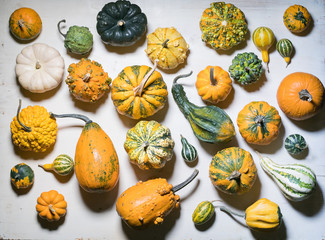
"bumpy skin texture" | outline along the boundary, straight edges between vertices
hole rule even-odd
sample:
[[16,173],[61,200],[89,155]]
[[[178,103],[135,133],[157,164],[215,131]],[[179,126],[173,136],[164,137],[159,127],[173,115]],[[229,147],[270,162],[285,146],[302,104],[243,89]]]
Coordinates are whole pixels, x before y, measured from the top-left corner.
[[13,184],[17,189],[26,188],[30,187],[34,182],[34,173],[32,169],[27,165],[25,163],[21,163],[14,166],[11,170],[10,177]]
[[136,164],[140,169],[147,170],[153,168],[158,169],[164,167],[167,161],[171,159],[173,155],[174,141],[172,140],[170,131],[166,126],[161,125],[157,122],[152,120],[153,121],[141,121],[137,123],[135,127],[130,129],[127,133],[127,137],[125,142],[124,147],[130,158],[131,163]]
[[210,8],[208,8],[203,12],[200,23],[200,27],[202,32],[202,41],[208,43],[212,48],[226,50],[231,48],[238,44],[244,40],[248,30],[246,21],[244,13],[239,9],[232,4],[228,3],[220,2],[211,3]]
[[233,60],[232,59],[232,64],[229,68],[229,72],[231,77],[242,85],[247,85],[256,82],[261,77],[263,70],[262,62],[253,52],[247,53],[246,52],[241,54],[237,54]]
[[36,11],[30,8],[19,8],[12,13],[9,19],[9,27],[11,32],[17,39],[22,40],[31,40],[35,38],[40,34],[42,27],[42,22],[40,17]]
[[251,154],[247,151],[238,147],[232,147],[221,150],[217,153],[213,158],[210,164],[209,173],[210,179],[215,187],[221,191],[228,194],[239,195],[243,194],[249,191],[253,185],[257,177],[257,170]]
[[49,221],[57,221],[66,214],[67,203],[64,199],[64,195],[60,194],[55,190],[51,190],[48,192],[44,192],[38,197],[37,202],[36,209],[40,217],[45,219]]
[[55,143],[57,134],[57,124],[55,119],[50,116],[50,115],[44,107],[35,105],[37,106],[29,106],[21,110],[19,114],[19,120],[26,126],[31,128],[30,132],[27,131],[18,123],[16,115],[13,119],[10,126],[12,135],[12,140],[13,144],[20,148],[21,150],[25,151],[40,152],[44,152],[47,150]]
[[299,33],[305,31],[311,23],[312,19],[311,15],[305,7],[301,5],[292,5],[285,11],[283,17],[283,21],[288,30],[289,30],[294,33]]
[[158,28],[152,33],[147,36],[147,48],[145,51],[152,62],[158,59],[158,66],[163,69],[173,69],[184,62],[187,57],[187,53],[189,46],[181,34],[173,27],[168,28]]
[[126,224],[132,228],[138,229],[142,229],[147,227],[153,224],[158,224],[162,223],[167,215],[175,208],[179,207],[179,201],[180,199],[178,195],[174,195],[171,184],[168,184],[167,180],[162,178],[158,178],[143,182],[139,182],[135,185],[129,188],[121,194],[117,200],[116,207],[116,211]]
[[84,58],[83,58],[77,63],[71,63],[68,69],[69,74],[65,81],[69,88],[70,93],[77,99],[86,102],[95,102],[99,100],[105,93],[109,91],[110,87],[109,86],[112,80],[111,79],[98,62],[94,61]]
[[74,26],[70,27],[66,35],[66,37],[64,41],[64,45],[70,52],[78,54],[86,54],[92,49],[93,45],[93,36],[91,32],[89,31],[88,27],[80,26]]
[[265,198],[262,198],[257,201],[246,209],[245,213],[245,217],[247,226],[253,229],[258,230],[271,230],[275,229],[281,225],[282,221],[282,215],[279,206],[275,203]]
[[135,4],[132,4],[128,1],[117,1],[113,2],[107,3],[97,15],[97,26],[96,24],[97,31],[101,38],[104,43],[114,46],[128,46],[132,45],[140,39],[146,31],[147,27],[147,19],[145,14],[141,10],[139,6]]

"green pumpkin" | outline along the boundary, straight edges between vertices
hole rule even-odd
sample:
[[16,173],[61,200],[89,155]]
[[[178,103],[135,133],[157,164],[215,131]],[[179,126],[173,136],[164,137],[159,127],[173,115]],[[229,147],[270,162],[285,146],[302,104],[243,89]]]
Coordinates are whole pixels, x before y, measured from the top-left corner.
[[232,60],[232,64],[229,68],[229,72],[231,77],[235,80],[242,85],[245,85],[250,84],[255,82],[261,77],[263,70],[262,62],[254,53],[250,52],[249,53],[245,52],[246,53],[239,54]]
[[10,177],[13,184],[17,189],[26,188],[30,187],[34,182],[34,173],[31,167],[24,163],[22,163],[15,165],[11,170]]
[[288,39],[281,39],[277,42],[276,47],[276,48],[279,53],[284,59],[286,61],[287,65],[288,66],[291,60],[291,56],[294,48],[292,42]]
[[92,34],[87,27],[81,26],[71,26],[67,32],[66,34],[63,34],[60,29],[60,24],[66,20],[61,20],[58,24],[58,29],[61,35],[65,36],[64,45],[65,47],[69,52],[83,55],[89,53],[93,46],[93,36]]
[[292,134],[287,137],[286,138],[284,144],[285,148],[289,153],[293,155],[297,155],[307,148],[307,144],[303,136],[299,134]]
[[143,36],[146,31],[147,27],[147,19],[145,14],[141,10],[139,6],[135,4],[132,4],[128,1],[121,1],[119,0],[115,2],[111,2],[107,3],[97,15],[97,26],[96,24],[97,31],[101,38],[104,43],[114,46],[128,46],[132,45],[136,42]]
[[210,220],[215,212],[215,208],[211,202],[209,201],[204,201],[200,203],[199,203],[197,207],[195,209],[192,215],[192,220],[196,225],[200,225],[204,224]]
[[197,159],[198,155],[197,156],[197,151],[193,145],[189,144],[186,138],[185,138],[181,135],[182,150],[181,152],[183,159],[187,162],[193,162]]

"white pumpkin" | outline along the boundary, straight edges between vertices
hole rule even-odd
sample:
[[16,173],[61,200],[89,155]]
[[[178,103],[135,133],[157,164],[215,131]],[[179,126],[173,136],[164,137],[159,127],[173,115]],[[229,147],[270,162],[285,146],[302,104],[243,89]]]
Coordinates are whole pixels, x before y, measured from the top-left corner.
[[61,56],[59,52],[54,48],[42,43],[37,43],[25,47],[17,57],[16,60],[16,67],[15,69],[18,80],[22,87],[34,93],[42,93],[51,90],[55,88],[61,83],[63,78],[65,65],[64,60]]

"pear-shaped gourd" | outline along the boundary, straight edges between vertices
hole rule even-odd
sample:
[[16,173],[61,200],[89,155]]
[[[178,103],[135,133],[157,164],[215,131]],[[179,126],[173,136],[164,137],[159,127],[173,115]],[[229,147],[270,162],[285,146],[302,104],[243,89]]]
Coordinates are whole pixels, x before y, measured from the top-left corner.
[[292,42],[288,39],[281,39],[277,42],[276,47],[276,48],[279,53],[284,59],[287,64],[286,68],[287,67],[291,61],[291,56],[294,48]]
[[69,156],[65,154],[61,154],[55,158],[53,162],[49,164],[39,165],[38,166],[43,168],[44,170],[48,171],[52,171],[52,170],[58,174],[64,176],[68,175],[72,172],[74,167],[74,163],[73,159]]
[[188,142],[186,138],[185,138],[181,135],[182,150],[181,152],[183,159],[187,162],[194,162],[197,158],[198,157],[196,148]]

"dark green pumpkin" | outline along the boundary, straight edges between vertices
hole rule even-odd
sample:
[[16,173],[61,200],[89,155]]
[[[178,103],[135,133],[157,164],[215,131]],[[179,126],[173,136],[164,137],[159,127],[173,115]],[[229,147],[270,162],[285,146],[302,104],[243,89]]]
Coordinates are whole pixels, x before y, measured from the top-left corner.
[[34,173],[32,169],[26,164],[25,163],[21,163],[16,165],[11,169],[10,177],[13,184],[17,189],[26,188],[30,187],[33,184],[34,180]]
[[299,154],[300,153],[307,148],[307,145],[305,140],[303,136],[299,134],[292,134],[287,137],[286,138],[284,144],[285,148],[290,154],[295,155]]
[[211,202],[209,201],[204,201],[200,203],[199,203],[192,215],[192,221],[197,225],[201,225],[209,221],[215,212],[214,210],[215,208]]
[[101,38],[104,43],[114,46],[128,46],[132,45],[141,38],[141,37],[145,32],[147,28],[147,19],[145,14],[141,10],[139,6],[135,4],[132,4],[128,1],[123,1],[117,0],[119,1],[107,3],[97,15],[97,26],[96,24],[97,31]]
[[196,148],[188,142],[186,138],[185,138],[181,135],[182,150],[181,152],[183,159],[187,162],[194,162],[197,158],[198,157]]

